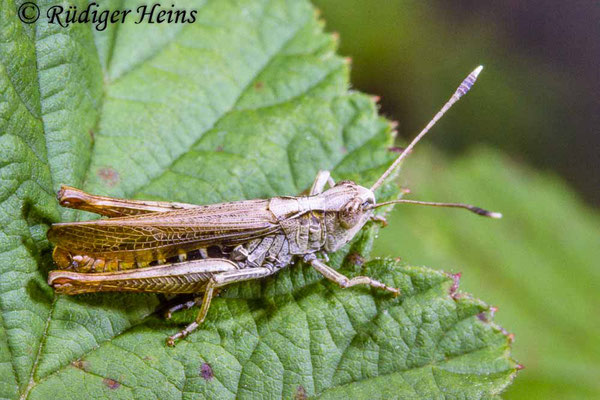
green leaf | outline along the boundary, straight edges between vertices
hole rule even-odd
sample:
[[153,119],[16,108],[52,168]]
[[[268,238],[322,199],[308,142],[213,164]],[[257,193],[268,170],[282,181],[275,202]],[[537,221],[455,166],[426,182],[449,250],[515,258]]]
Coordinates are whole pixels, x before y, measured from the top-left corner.
[[375,253],[381,255],[401,254],[406,262],[425,263],[464,274],[461,284],[467,290],[485,294],[486,299],[499,307],[495,319],[510,328],[516,339],[515,356],[526,368],[504,396],[509,399],[575,399],[600,397],[600,345],[597,339],[600,323],[597,309],[600,278],[598,263],[600,256],[600,216],[585,205],[570,188],[557,178],[529,170],[489,149],[476,149],[461,159],[451,162],[440,155],[422,148],[409,159],[401,180],[410,187],[414,199],[467,202],[502,212],[504,216],[500,221],[474,218],[461,211],[434,209],[406,205],[395,209],[375,246]]
[[[44,281],[52,265],[45,233],[50,223],[90,216],[59,208],[53,194],[62,182],[91,192],[123,197],[150,198],[205,204],[213,202],[296,194],[307,188],[319,169],[332,169],[335,179],[352,179],[364,184],[372,183],[394,156],[386,150],[394,141],[389,123],[377,115],[375,104],[368,96],[348,91],[348,66],[335,53],[335,39],[325,34],[307,1],[179,2],[177,7],[198,10],[196,24],[149,25],[129,23],[111,26],[100,33],[87,24],[63,28],[40,19],[36,25],[23,25],[16,16],[17,3],[6,1],[0,10],[0,152],[1,156],[0,225],[0,398],[195,398],[344,396],[351,392],[366,398],[393,392],[399,397],[452,395],[482,399],[499,393],[511,380],[516,366],[509,356],[509,340],[490,320],[485,304],[455,292],[454,279],[442,273],[383,260],[364,263],[378,228],[369,225],[352,244],[332,256],[331,265],[352,276],[363,272],[403,289],[398,299],[362,288],[341,290],[304,265],[292,267],[270,279],[237,285],[215,300],[203,328],[173,349],[165,347],[164,339],[194,317],[192,309],[169,322],[159,317],[160,296],[112,294],[56,296]],[[137,2],[103,2],[104,8],[136,8]],[[397,194],[392,184],[379,197],[385,199]],[[40,2],[42,17],[51,3]]]

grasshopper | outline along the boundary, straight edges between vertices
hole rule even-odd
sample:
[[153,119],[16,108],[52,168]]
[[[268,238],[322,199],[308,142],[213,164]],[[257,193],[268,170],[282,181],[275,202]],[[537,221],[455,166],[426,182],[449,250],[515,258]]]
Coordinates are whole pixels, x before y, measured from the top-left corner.
[[326,278],[345,288],[357,285],[366,285],[398,295],[398,289],[366,276],[348,278],[327,265],[327,253],[335,252],[350,241],[369,220],[386,221],[373,213],[376,208],[397,203],[408,203],[442,207],[462,208],[487,217],[500,218],[500,214],[466,204],[425,202],[401,199],[377,203],[374,193],[420,140],[453,104],[471,88],[482,69],[481,65],[468,75],[448,101],[427,125],[369,189],[350,181],[334,182],[328,171],[319,171],[307,196],[281,196],[268,199],[249,200],[207,205],[121,199],[92,195],[64,185],[57,195],[61,206],[97,213],[108,218],[92,221],[53,224],[48,233],[49,240],[56,245],[53,254],[54,263],[61,269],[49,272],[48,282],[57,293],[72,294],[108,291],[204,294],[196,299],[172,307],[167,312],[168,319],[174,311],[200,306],[196,320],[166,340],[169,346],[194,331],[205,319],[215,292],[220,288],[233,283],[270,276],[300,259],[308,263]]

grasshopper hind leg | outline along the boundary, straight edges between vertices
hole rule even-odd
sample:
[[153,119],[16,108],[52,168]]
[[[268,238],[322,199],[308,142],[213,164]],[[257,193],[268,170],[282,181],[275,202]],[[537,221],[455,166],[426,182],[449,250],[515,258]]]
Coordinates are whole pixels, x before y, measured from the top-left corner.
[[[203,296],[198,314],[195,321],[179,332],[167,338],[167,345],[174,346],[178,339],[184,338],[197,329],[204,321],[208,312],[215,290],[219,288],[233,283],[262,278],[273,274],[277,271],[270,268],[259,267],[261,268],[251,268],[229,271],[213,275],[208,282]],[[181,305],[181,309],[187,306],[188,302]],[[197,304],[195,300],[190,307]]]
[[64,207],[91,212],[111,218],[137,215],[158,212],[165,212],[199,207],[195,205],[184,203],[132,200],[115,198],[104,196],[93,195],[73,187],[62,185],[57,194],[57,199],[60,205]]

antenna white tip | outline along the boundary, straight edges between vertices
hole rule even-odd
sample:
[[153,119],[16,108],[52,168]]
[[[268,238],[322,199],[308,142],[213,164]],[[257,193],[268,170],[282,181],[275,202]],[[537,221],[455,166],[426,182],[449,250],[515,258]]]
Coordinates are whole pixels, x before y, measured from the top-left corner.
[[501,213],[497,212],[490,212],[487,216],[491,218],[498,219],[500,219],[504,216]]
[[370,190],[375,191],[395,169],[399,164],[419,141],[452,106],[456,102],[469,91],[474,84],[483,68],[484,66],[480,65],[464,79],[451,97],[426,126],[411,142],[391,165],[372,186]]

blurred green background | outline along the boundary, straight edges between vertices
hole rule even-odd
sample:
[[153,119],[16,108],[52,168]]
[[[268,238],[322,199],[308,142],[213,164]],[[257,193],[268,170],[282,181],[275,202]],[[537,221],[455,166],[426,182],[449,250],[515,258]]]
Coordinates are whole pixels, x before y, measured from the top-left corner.
[[405,164],[399,182],[412,190],[411,199],[469,202],[503,212],[506,218],[499,221],[485,220],[460,211],[408,206],[397,206],[376,244],[376,255],[401,255],[406,262],[462,273],[461,288],[499,307],[495,320],[515,334],[514,355],[525,367],[504,397],[508,399],[565,399],[600,398],[600,293],[600,159],[600,23],[600,3],[549,0],[486,2],[315,0],[329,29],[340,34],[340,53],[353,59],[352,82],[356,89],[381,96],[381,113],[399,122],[400,144],[413,137],[451,94],[463,77],[480,63],[486,66],[475,89],[445,117]]

